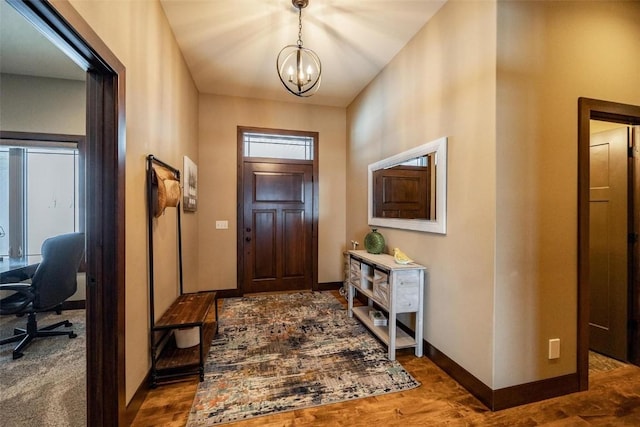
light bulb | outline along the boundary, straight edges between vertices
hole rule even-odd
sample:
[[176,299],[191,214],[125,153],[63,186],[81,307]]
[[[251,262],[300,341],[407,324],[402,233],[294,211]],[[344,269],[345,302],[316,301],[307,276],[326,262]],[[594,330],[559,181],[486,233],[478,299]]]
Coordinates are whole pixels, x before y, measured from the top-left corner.
[[307,83],[311,81],[312,77],[313,70],[310,64],[307,68]]

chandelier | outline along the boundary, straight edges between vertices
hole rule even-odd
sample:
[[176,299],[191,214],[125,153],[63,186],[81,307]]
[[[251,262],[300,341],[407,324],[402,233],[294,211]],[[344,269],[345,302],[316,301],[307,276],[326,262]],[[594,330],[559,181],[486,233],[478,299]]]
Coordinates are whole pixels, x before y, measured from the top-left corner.
[[276,65],[278,74],[281,81],[285,88],[291,93],[300,97],[309,97],[316,93],[321,83],[321,63],[317,54],[311,50],[303,47],[302,34],[302,9],[308,5],[309,0],[292,0],[293,6],[298,9],[299,25],[298,39],[296,45],[287,45],[279,52]]

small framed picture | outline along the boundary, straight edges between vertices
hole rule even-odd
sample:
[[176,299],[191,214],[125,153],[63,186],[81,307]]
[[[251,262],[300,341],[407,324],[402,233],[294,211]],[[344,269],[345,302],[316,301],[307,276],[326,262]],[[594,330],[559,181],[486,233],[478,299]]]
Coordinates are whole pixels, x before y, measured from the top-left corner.
[[188,157],[184,155],[183,184],[183,210],[193,212],[197,211],[197,165]]

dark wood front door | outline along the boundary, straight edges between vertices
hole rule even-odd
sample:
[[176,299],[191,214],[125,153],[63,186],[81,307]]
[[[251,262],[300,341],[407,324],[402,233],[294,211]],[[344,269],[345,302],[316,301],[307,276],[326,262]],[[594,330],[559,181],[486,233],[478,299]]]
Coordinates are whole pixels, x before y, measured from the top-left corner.
[[311,289],[313,282],[312,246],[313,226],[313,166],[310,162],[300,163],[274,163],[245,161],[243,169],[243,224],[241,244],[243,248],[243,274],[244,282],[242,288],[244,293],[282,291]]

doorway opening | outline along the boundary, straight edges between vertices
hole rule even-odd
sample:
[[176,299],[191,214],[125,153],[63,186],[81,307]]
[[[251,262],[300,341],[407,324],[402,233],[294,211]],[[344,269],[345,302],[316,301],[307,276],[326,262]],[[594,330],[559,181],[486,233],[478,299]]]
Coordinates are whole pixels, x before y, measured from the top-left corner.
[[[592,345],[598,347],[614,340],[603,335],[609,327],[624,328],[621,340],[616,338],[617,357],[639,365],[640,337],[638,327],[640,323],[640,285],[638,277],[638,244],[633,237],[638,231],[639,207],[638,192],[638,127],[640,123],[640,106],[636,106],[585,98],[579,98],[578,140],[578,337],[577,368],[581,390],[588,389],[589,351]],[[622,300],[623,319],[612,319],[610,313],[596,306],[591,314],[592,297],[611,296],[609,289],[596,283],[610,281],[609,261],[602,262],[603,244],[610,236],[602,234],[610,232],[612,223],[622,229],[613,231],[617,240],[623,234],[624,255],[606,250],[606,256],[624,264],[622,268],[624,275],[623,291],[612,297],[616,301]],[[607,162],[611,159],[612,137],[610,133],[600,134],[605,138],[591,138],[598,123],[620,124],[625,126],[606,126],[620,129],[627,147],[623,147],[621,164],[627,167],[623,178],[614,178],[623,186],[621,198],[626,198],[623,213],[614,218],[609,215],[612,196],[609,184],[610,171],[616,166]],[[635,145],[628,147],[628,141]]]
[[237,214],[238,232],[238,265],[237,269],[239,294],[317,289],[318,217],[318,132],[310,132],[258,128],[238,127],[238,210]]
[[87,425],[126,425],[124,338],[125,242],[124,226],[125,110],[125,68],[116,57],[67,0],[59,0],[55,2],[10,0],[10,4],[58,48],[68,55],[75,63],[87,73],[86,118],[86,158],[85,217],[87,291],[86,296],[87,412]]

